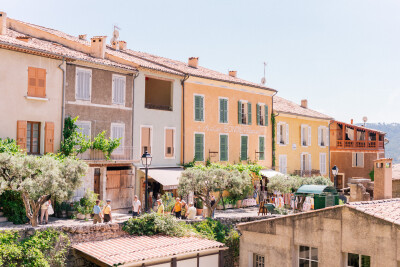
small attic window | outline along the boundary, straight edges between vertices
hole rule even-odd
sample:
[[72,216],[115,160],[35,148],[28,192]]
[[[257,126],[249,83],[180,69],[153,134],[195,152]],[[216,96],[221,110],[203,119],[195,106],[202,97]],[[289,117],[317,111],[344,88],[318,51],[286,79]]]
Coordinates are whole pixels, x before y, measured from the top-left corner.
[[93,42],[96,42],[96,40],[93,40]]

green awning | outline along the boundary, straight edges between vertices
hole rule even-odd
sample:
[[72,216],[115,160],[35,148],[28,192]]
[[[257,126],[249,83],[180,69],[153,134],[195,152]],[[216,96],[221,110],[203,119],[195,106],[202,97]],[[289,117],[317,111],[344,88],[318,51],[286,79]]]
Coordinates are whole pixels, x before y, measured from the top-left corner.
[[335,188],[331,186],[323,185],[303,185],[297,190],[296,194],[319,194],[326,193],[330,192],[336,194],[337,192]]

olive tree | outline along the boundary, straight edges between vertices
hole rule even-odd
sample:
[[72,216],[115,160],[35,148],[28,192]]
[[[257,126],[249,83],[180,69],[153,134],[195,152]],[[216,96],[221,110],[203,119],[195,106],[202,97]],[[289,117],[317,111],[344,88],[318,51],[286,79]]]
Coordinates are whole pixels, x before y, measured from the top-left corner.
[[32,226],[38,226],[38,216],[41,205],[52,196],[56,196],[61,201],[70,199],[75,191],[82,184],[82,176],[86,174],[87,168],[87,164],[82,161],[70,157],[58,158],[52,155],[46,155],[41,157],[23,154],[23,153],[12,154],[6,153],[0,153],[0,194],[5,190],[12,190],[20,192],[23,200],[26,211],[26,215],[29,219]]
[[[201,198],[203,202],[206,206],[208,211],[207,217],[210,217],[221,198],[224,190],[228,190],[233,193],[242,194],[243,190],[251,184],[251,178],[248,172],[240,172],[237,170],[233,170],[229,171],[224,169],[216,168],[207,168],[203,169],[197,168],[190,168],[183,171],[179,180],[178,190],[180,195],[187,195],[191,192],[193,192],[195,196]],[[218,194],[214,205],[211,207],[211,193],[214,192]]]

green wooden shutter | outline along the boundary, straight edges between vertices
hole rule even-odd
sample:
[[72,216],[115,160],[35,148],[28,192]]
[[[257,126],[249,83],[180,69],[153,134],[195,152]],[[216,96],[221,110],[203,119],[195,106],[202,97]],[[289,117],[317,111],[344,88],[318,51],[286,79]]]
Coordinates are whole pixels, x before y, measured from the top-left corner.
[[200,109],[200,96],[195,96],[195,121],[199,121],[200,119],[200,112],[199,107]]
[[219,99],[219,121],[220,123],[224,123],[224,99]]
[[204,161],[204,135],[202,134],[195,134],[195,161]]
[[228,100],[226,99],[224,99],[224,123],[228,123]]
[[241,101],[238,101],[238,123],[241,124],[242,124],[242,111],[241,107],[242,105]]
[[256,113],[257,121],[257,125],[260,125],[260,106],[258,103],[256,106]]
[[251,125],[252,123],[252,118],[251,107],[251,103],[248,103],[248,125]]
[[259,158],[260,160],[264,160],[265,158],[265,147],[264,140],[265,140],[263,136],[260,136],[259,139],[259,152],[263,152],[259,154]]
[[268,114],[268,107],[266,104],[264,107],[265,111],[264,118],[265,116],[264,125],[267,126],[268,126],[269,123],[268,122],[269,117]]
[[228,136],[226,135],[220,135],[220,161],[227,161],[228,159]]
[[248,156],[247,155],[248,137],[246,136],[241,136],[241,152],[240,159],[243,160],[247,160]]
[[199,99],[200,97],[200,121],[204,121],[204,97],[200,96]]

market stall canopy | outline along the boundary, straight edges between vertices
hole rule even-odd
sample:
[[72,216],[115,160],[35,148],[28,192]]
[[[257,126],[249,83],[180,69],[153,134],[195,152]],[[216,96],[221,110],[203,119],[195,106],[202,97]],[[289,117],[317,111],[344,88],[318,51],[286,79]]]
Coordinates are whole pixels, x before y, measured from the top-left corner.
[[163,189],[166,190],[170,190],[179,188],[178,187],[179,179],[183,170],[182,168],[162,168],[158,169],[154,168],[155,169],[149,169],[148,172],[149,177],[150,177],[158,182],[163,185]]
[[260,173],[263,176],[269,178],[279,175],[282,176],[287,176],[284,174],[273,170],[267,169],[263,169],[265,170],[261,170]]
[[303,185],[297,190],[296,194],[319,194],[326,193],[330,192],[336,194],[337,192],[335,188],[331,186],[323,185]]

